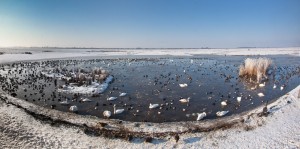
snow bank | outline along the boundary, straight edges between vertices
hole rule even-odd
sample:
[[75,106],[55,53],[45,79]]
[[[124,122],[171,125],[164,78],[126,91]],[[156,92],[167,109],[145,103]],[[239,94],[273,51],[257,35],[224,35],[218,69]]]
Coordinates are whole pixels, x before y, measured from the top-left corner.
[[111,75],[107,77],[105,81],[101,84],[94,82],[91,83],[93,84],[86,86],[81,86],[65,85],[62,89],[58,89],[58,93],[59,92],[70,94],[82,94],[87,95],[100,94],[104,92],[108,87],[110,82],[113,80],[113,75],[112,77]]

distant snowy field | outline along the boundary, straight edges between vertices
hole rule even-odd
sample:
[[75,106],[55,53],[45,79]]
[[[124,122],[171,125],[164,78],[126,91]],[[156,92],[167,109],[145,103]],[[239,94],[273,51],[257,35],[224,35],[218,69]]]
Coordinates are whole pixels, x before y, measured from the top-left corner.
[[[131,142],[118,139],[110,139],[101,137],[87,136],[83,131],[73,127],[59,126],[52,126],[36,119],[17,107],[7,104],[0,99],[0,148],[94,148],[187,148],[279,148],[300,148],[300,85],[292,91],[268,106],[270,114],[268,117],[260,117],[253,115],[240,126],[236,126],[230,129],[199,133],[194,133],[182,134],[178,143],[175,142],[173,138],[168,137],[164,139],[155,140],[151,143],[144,143],[142,139],[135,139]],[[118,50],[86,49],[8,49],[2,48],[0,51],[5,53],[0,56],[0,63],[29,60],[36,60],[60,58],[106,57],[115,56],[115,57],[124,56],[159,55],[190,56],[201,54],[232,55],[291,55],[300,57],[300,48],[266,48],[244,49],[174,49],[176,50],[167,49],[157,50],[159,49],[135,50],[126,50],[122,49]],[[25,52],[32,52],[32,54],[21,54]]]
[[[122,56],[127,56],[158,55],[184,56],[190,56],[202,54],[227,55],[289,55],[300,56],[300,47],[293,47],[291,48],[256,48],[224,49],[131,49],[72,49],[62,49],[40,48],[0,48],[0,52],[4,52],[4,54],[0,55],[0,63],[4,63],[16,61],[33,60],[49,59],[58,58],[68,58],[91,57],[99,57]],[[30,52],[33,54],[23,54],[26,52]]]

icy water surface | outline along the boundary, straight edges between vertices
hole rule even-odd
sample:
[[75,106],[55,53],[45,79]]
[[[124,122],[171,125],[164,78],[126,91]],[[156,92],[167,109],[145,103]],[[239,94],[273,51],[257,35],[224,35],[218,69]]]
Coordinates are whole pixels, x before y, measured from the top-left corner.
[[[244,56],[221,57],[215,56],[206,57],[202,56],[197,56],[193,57],[144,58],[95,59],[75,60],[61,60],[30,62],[23,62],[11,64],[2,64],[0,72],[1,85],[3,91],[25,100],[44,107],[57,109],[63,111],[69,111],[69,106],[76,105],[79,109],[78,114],[91,115],[103,118],[103,110],[109,110],[113,113],[113,105],[116,104],[117,109],[126,109],[123,113],[116,115],[112,115],[112,119],[119,119],[129,121],[169,122],[178,121],[194,121],[197,117],[197,113],[206,112],[208,116],[204,119],[209,119],[216,118],[216,112],[221,111],[230,111],[226,116],[249,110],[283,95],[300,84],[300,77],[299,58],[295,57],[270,57],[274,62],[268,76],[269,78],[265,83],[265,87],[260,87],[256,84],[244,79],[238,77],[238,73],[239,65],[243,63]],[[95,67],[101,67],[109,71],[109,74],[115,77],[105,92],[96,97],[91,97],[88,95],[82,95],[75,97],[71,94],[61,93],[57,92],[58,86],[64,85],[66,81],[58,80],[56,87],[53,79],[42,76],[40,71],[55,68],[71,70],[75,68],[80,68],[88,70]],[[62,105],[58,102],[64,101],[67,98],[70,99],[70,105]],[[155,104],[159,104],[159,108],[149,109],[149,103]],[[86,97],[93,102],[80,102],[80,98]],[[183,103],[178,100],[190,98],[189,102]],[[113,101],[107,100],[108,97],[119,97]],[[118,96],[123,92],[128,94],[123,97]],[[227,106],[222,106],[221,101],[226,101]],[[265,97],[259,97],[257,93],[263,93]],[[242,97],[241,102],[237,102],[237,97]],[[180,84],[187,84],[187,87],[180,87]],[[281,60],[290,60],[284,62]],[[276,88],[272,87],[276,84]]]

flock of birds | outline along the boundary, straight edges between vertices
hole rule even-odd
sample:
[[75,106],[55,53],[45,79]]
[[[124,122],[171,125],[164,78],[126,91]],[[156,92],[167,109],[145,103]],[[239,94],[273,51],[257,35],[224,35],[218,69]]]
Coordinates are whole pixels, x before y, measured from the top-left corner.
[[[18,96],[20,90],[26,93],[23,98],[26,100],[32,96],[37,95],[41,95],[37,100],[46,102],[47,100],[54,101],[55,98],[61,106],[68,106],[68,110],[74,112],[78,112],[80,108],[73,104],[77,101],[82,103],[95,102],[87,97],[80,97],[80,95],[71,95],[75,98],[70,99],[65,95],[56,92],[56,89],[51,93],[47,92],[47,88],[50,88],[54,83],[55,88],[59,88],[60,84],[57,78],[43,75],[41,71],[46,68],[58,68],[63,70],[54,69],[53,71],[74,71],[74,67],[89,65],[96,63],[102,62],[102,60],[92,60],[88,61],[82,60],[59,60],[55,61],[29,62],[22,62],[10,64],[2,65],[0,68],[0,81],[3,82],[1,88],[4,92],[5,91],[13,96]],[[113,111],[108,110],[104,110],[102,114],[104,117],[109,118],[113,115],[118,115],[124,113],[127,109],[122,108],[118,108],[117,103],[110,105],[113,107]],[[166,78],[166,82],[159,81],[159,77],[154,77],[154,85],[161,85],[160,89],[161,88],[165,88],[172,81],[171,73],[169,73],[165,76],[161,74],[160,78]],[[198,70],[193,70],[188,66],[182,72],[187,76],[187,80],[191,82],[183,83],[178,83],[180,88],[189,88],[190,84],[193,80],[192,76],[187,74],[190,72],[195,72]],[[122,92],[117,96],[111,96],[107,97],[106,101],[112,102],[118,100],[118,98],[129,96],[127,92]],[[172,104],[167,103],[163,104],[159,103],[148,103],[148,110],[160,108],[161,109],[165,106]],[[211,113],[201,109],[201,113],[196,113],[196,120],[198,121],[203,119]],[[232,102],[228,94],[228,99],[220,101],[220,105],[222,109]],[[189,105],[191,101],[191,97],[177,99],[179,100],[177,102]],[[229,113],[229,110],[219,110],[214,115],[220,117],[225,115]],[[225,82],[231,79],[235,79],[230,75],[225,75],[224,73],[219,76],[225,78]],[[236,101],[239,105],[242,102],[243,96],[236,96]],[[256,85],[255,88],[262,88],[266,86],[265,82]],[[182,75],[176,74],[174,80],[177,81],[184,77]],[[136,61],[130,61],[124,63],[124,69],[126,65],[131,65]],[[259,97],[264,97],[265,95],[261,92],[256,95]],[[166,65],[166,62],[161,62],[157,65]],[[203,67],[203,69],[207,69],[216,72],[210,68]],[[284,89],[285,85],[280,86],[280,90]],[[274,84],[273,89],[277,88],[277,84]],[[190,62],[192,64],[196,62],[192,59]],[[160,115],[162,112],[161,110],[156,113]],[[149,78],[148,74],[143,76],[146,78]],[[80,71],[88,72],[88,70],[77,70]],[[56,105],[51,105],[51,108],[55,108]],[[187,109],[183,108],[182,110],[184,113]],[[33,91],[27,94],[27,90]],[[223,69],[230,69],[227,66]],[[136,113],[140,112],[140,110],[136,110]],[[199,66],[204,65],[201,62]],[[22,89],[18,88],[23,85]],[[213,94],[208,92],[207,95]],[[157,63],[157,61],[153,61],[153,63]],[[35,102],[35,98],[31,101]],[[214,67],[218,64],[213,64]],[[158,92],[162,92],[159,89]],[[174,105],[172,108],[175,109]],[[204,72],[202,75],[206,73]],[[65,81],[69,83],[71,82]]]

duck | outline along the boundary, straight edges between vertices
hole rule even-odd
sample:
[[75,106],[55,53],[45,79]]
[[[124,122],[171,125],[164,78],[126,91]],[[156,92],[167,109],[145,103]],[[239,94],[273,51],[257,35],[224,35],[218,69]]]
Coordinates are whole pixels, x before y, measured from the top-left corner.
[[107,110],[106,109],[103,113],[103,116],[107,118],[111,117],[111,112]]
[[159,104],[151,104],[150,102],[149,108],[152,109],[159,107]]
[[227,100],[223,101],[221,103],[222,106],[226,106],[227,104]]
[[259,98],[260,97],[263,97],[265,95],[262,93],[258,93]]
[[219,111],[215,114],[220,117],[225,115],[230,111]]
[[110,97],[106,99],[109,101],[116,100],[118,98],[116,97]]
[[127,95],[127,93],[122,93],[118,96],[122,97]]
[[124,112],[124,109],[116,109],[116,104],[114,104],[114,114],[120,114]]
[[237,101],[240,102],[241,102],[242,97],[237,97]]
[[179,100],[181,103],[185,103],[189,102],[190,98],[189,96],[186,100],[186,98],[183,98]]
[[178,85],[182,88],[189,86],[185,83],[181,84]]
[[204,116],[205,118],[207,114],[205,113],[207,112],[203,112],[201,113],[197,113],[198,117],[197,115],[197,121],[198,121],[204,118]]
[[73,112],[77,112],[78,111],[78,107],[75,105],[72,106],[68,109]]

